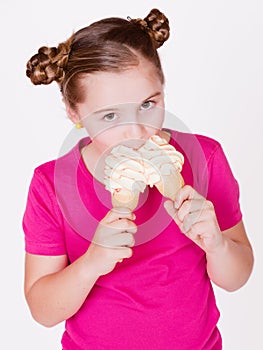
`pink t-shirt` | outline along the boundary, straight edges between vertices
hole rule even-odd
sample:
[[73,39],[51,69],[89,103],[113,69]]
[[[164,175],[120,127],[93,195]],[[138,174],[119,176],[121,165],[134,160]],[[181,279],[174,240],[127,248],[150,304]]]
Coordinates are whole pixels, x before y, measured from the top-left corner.
[[[178,350],[218,350],[222,348],[221,337],[217,327],[219,312],[216,305],[213,290],[206,269],[206,259],[204,251],[185,236],[163,208],[164,199],[155,188],[145,190],[141,196],[139,205],[135,212],[138,230],[135,236],[136,242],[132,257],[117,265],[112,272],[99,278],[79,311],[67,321],[62,339],[63,350],[113,349],[118,350],[154,349],[159,350],[169,349]],[[98,223],[111,208],[111,197],[102,184],[96,181],[86,168],[80,154],[80,149],[89,142],[89,138],[84,138],[67,154],[36,168],[31,183],[23,222],[26,250],[30,254],[49,255],[58,255],[67,254],[69,261],[73,262],[87,250]],[[242,218],[239,203],[239,188],[219,143],[211,138],[173,131],[170,143],[186,156],[182,174],[186,184],[193,186],[197,191],[213,202],[221,230],[225,230],[237,224]]]

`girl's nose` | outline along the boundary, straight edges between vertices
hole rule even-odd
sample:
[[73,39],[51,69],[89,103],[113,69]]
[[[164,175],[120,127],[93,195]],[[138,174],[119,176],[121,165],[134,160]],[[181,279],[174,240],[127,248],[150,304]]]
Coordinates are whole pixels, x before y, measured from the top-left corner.
[[130,139],[143,139],[145,135],[145,126],[142,124],[138,123],[134,121],[127,124],[126,129],[126,137]]

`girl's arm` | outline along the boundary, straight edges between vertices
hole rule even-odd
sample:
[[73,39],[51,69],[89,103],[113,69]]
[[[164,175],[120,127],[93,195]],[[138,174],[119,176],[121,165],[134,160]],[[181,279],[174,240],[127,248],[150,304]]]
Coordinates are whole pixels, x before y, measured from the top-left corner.
[[228,291],[233,291],[239,289],[248,279],[251,273],[253,265],[253,252],[245,231],[242,221],[230,229],[221,232],[216,216],[213,204],[195,191],[191,186],[186,185],[177,193],[175,201],[166,201],[165,206],[168,213],[174,220],[184,234],[199,246],[206,252],[207,264],[207,269],[209,276],[214,283]]
[[68,265],[67,255],[57,256],[43,256],[26,254],[25,261],[25,293],[26,299],[33,317],[35,320],[45,326],[50,327],[72,316],[80,307],[89,293],[99,276],[96,273],[88,252],[72,264]]
[[112,271],[118,262],[125,258],[129,258],[132,254],[131,248],[134,244],[134,239],[133,235],[137,229],[132,220],[134,220],[134,214],[127,210],[128,209],[111,210],[99,224],[92,243],[86,253],[68,266],[68,260],[66,255],[58,256],[43,256],[30,254],[26,254],[25,265],[25,296],[33,317],[38,322],[45,326],[50,327],[55,325],[69,318],[77,312],[82,305],[98,278]]
[[242,221],[238,223],[238,224],[231,228],[222,232],[222,245],[217,247],[214,251],[208,252],[206,253],[207,261],[207,271],[212,281],[219,286],[229,291],[234,291],[246,283],[251,273],[253,265],[253,255],[252,248],[247,237],[244,226]]

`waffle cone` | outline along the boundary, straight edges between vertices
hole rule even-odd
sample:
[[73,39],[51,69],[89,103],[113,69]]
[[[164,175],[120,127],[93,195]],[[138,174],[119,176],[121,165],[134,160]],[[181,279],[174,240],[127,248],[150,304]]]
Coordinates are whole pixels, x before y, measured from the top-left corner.
[[134,192],[122,189],[117,192],[116,190],[112,195],[111,200],[112,201],[112,205],[114,208],[121,207],[128,208],[132,211],[137,207],[139,199],[139,192],[134,193]]
[[162,175],[161,180],[157,183],[155,185],[161,194],[165,197],[170,199],[174,201],[175,200],[175,196],[179,189],[183,187],[184,185],[184,180],[181,174],[177,171],[175,171],[168,175]]

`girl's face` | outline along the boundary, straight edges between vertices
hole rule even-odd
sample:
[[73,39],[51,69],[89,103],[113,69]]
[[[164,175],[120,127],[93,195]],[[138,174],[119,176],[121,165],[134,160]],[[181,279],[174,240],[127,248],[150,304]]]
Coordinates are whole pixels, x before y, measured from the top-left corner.
[[78,105],[78,115],[92,140],[92,144],[100,154],[110,149],[118,144],[122,144],[136,148],[140,147],[146,139],[155,134],[162,128],[164,117],[164,101],[163,86],[153,65],[147,61],[143,61],[138,65],[120,73],[102,72],[91,74],[84,78],[82,87],[86,97],[84,102]]

